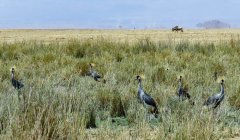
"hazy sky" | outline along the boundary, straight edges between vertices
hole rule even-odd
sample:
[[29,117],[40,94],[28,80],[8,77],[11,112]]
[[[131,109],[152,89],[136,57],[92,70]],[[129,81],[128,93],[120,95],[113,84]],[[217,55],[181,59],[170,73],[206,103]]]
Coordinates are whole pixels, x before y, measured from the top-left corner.
[[167,28],[178,25],[190,28],[195,28],[197,23],[209,20],[216,19],[229,23],[233,27],[240,27],[240,0],[0,0],[0,28],[117,28],[121,26],[124,28]]

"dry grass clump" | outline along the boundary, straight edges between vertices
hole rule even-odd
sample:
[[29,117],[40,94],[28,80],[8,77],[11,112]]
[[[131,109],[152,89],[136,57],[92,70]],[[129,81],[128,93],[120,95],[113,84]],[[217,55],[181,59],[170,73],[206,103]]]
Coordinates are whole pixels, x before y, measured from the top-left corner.
[[111,117],[126,117],[126,115],[124,107],[122,102],[120,93],[119,93],[115,91],[113,94],[114,94],[111,100],[111,109],[110,113]]
[[165,68],[161,67],[159,68],[152,74],[151,78],[153,83],[158,82],[160,82],[161,83],[166,81],[166,71],[168,71],[168,69],[166,70]]
[[84,76],[88,75],[89,71],[89,62],[83,61],[84,62],[80,61],[76,63],[75,66],[76,73],[80,74],[80,75]]
[[240,86],[237,91],[236,89],[236,92],[232,95],[229,97],[229,101],[230,105],[236,109],[240,110]]
[[99,90],[96,96],[98,97],[96,97],[99,101],[99,106],[100,110],[110,109],[111,105],[111,101],[113,94],[114,93],[110,90],[106,90],[102,89],[104,90]]

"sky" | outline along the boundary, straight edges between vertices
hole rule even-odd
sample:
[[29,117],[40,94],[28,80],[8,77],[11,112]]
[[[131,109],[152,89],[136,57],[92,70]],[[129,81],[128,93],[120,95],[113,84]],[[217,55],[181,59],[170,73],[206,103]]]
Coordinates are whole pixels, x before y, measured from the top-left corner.
[[188,28],[196,28],[196,24],[211,20],[219,20],[231,25],[231,27],[238,28],[240,27],[240,0],[0,0],[0,29],[9,28],[83,28],[81,29],[90,28],[119,28],[120,26],[123,28],[135,28],[139,29],[152,28],[169,28],[176,25],[182,26]]

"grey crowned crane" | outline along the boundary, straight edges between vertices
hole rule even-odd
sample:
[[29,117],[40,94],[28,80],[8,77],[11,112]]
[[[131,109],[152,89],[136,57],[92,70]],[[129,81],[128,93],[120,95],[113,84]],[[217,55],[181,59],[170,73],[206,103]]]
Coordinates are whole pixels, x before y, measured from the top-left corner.
[[12,84],[15,89],[20,89],[25,86],[19,81],[15,78],[15,69],[13,66],[11,69],[12,76],[11,80]]
[[184,100],[182,99],[187,98],[193,106],[195,103],[194,101],[191,101],[191,97],[188,91],[188,89],[183,87],[183,80],[181,75],[179,78],[179,85],[177,93],[178,93],[179,100]]
[[179,100],[182,99],[182,101],[184,97],[185,98],[190,99],[191,98],[190,94],[189,94],[187,89],[185,88],[183,88],[183,83],[182,76],[179,77],[179,81],[178,94]]
[[158,110],[155,100],[148,94],[143,90],[142,84],[142,80],[140,76],[137,76],[136,79],[137,80],[139,85],[138,92],[138,98],[140,101],[149,112],[150,110],[150,113],[155,114],[153,115],[157,118],[159,112],[158,111]]
[[100,80],[100,78],[103,78],[97,73],[99,72],[97,72],[93,69],[94,65],[95,64],[91,63],[89,64],[90,68],[89,72],[90,76],[94,78],[94,80],[99,82]]
[[221,88],[219,93],[208,98],[208,100],[204,102],[204,105],[209,106],[211,105],[214,109],[218,107],[223,100],[224,98],[224,80],[222,79],[220,83],[221,87]]

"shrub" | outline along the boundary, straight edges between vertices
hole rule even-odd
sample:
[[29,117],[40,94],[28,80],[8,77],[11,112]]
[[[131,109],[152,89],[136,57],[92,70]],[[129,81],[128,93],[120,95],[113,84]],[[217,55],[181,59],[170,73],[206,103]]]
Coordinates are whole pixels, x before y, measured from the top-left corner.
[[236,92],[237,93],[232,94],[229,98],[229,102],[231,106],[239,110],[240,110],[240,85],[238,89]]
[[120,93],[119,93],[115,91],[114,91],[112,99],[111,103],[112,105],[111,104],[111,109],[110,113],[111,117],[124,117],[126,116],[123,104],[122,103],[121,96],[120,98]]

